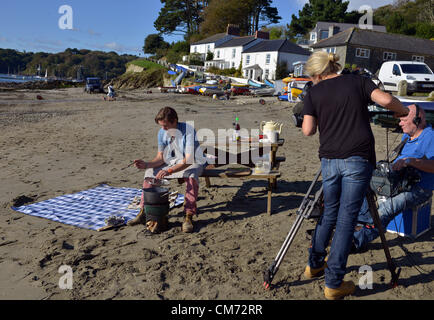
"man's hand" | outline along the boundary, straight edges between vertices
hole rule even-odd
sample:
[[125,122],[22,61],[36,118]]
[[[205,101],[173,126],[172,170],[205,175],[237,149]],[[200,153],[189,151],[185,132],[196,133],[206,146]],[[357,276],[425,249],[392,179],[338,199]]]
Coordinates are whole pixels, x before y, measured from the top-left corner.
[[165,176],[169,175],[169,172],[166,170],[161,170],[157,173],[156,178],[156,179],[160,179],[160,180],[164,178]]
[[406,113],[399,113],[395,112],[394,115],[395,118],[398,118],[407,117],[409,113],[409,108],[407,107],[403,107],[406,109]]
[[138,159],[139,160],[134,160],[134,165],[139,169],[146,169],[147,167],[147,163],[145,161]]
[[393,170],[398,171],[402,169],[411,165],[412,158],[403,158],[405,159],[400,159],[393,164],[392,168]]

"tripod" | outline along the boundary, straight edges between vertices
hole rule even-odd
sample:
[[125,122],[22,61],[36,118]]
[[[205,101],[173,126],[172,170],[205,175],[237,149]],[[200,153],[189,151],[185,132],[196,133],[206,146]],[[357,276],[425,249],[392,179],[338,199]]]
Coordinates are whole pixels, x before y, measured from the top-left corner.
[[[264,282],[263,284],[266,289],[269,289],[283,259],[295,237],[301,226],[303,220],[322,216],[321,215],[323,210],[323,186],[316,192],[314,196],[311,194],[315,184],[318,180],[321,173],[321,169],[319,169],[315,177],[303,199],[301,204],[296,213],[297,217],[276,257],[268,269],[265,270],[264,275]],[[400,272],[400,268],[396,272],[396,267],[391,257],[388,245],[385,238],[383,228],[379,216],[376,204],[374,192],[369,187],[366,197],[371,215],[373,219],[375,227],[378,229],[383,248],[391,275],[391,286],[396,288]]]

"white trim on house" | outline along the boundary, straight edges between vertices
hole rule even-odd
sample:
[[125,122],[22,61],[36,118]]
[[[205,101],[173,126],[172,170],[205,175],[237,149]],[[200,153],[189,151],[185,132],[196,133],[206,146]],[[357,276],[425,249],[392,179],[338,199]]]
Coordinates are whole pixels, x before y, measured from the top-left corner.
[[384,53],[383,51],[383,61],[396,60],[396,58],[397,54],[393,52],[389,52],[385,51]]
[[412,57],[412,61],[419,62],[424,62],[424,56],[413,55]]
[[370,49],[364,48],[358,48],[357,47],[355,56],[361,58],[369,58],[370,56]]

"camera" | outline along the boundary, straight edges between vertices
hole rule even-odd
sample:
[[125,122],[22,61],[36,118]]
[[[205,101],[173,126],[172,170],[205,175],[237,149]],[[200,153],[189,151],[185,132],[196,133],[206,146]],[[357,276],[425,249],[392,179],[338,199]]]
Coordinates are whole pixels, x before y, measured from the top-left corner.
[[392,168],[392,164],[386,161],[378,162],[374,171],[370,182],[370,186],[372,190],[378,195],[387,197],[391,197],[395,196],[400,193],[410,190],[412,186],[420,181],[420,174],[416,168],[410,167],[406,167],[398,171],[394,171]]
[[301,101],[296,104],[293,109],[293,113],[292,118],[293,122],[296,127],[300,128],[302,127],[303,119],[302,111],[304,106],[303,102]]
[[303,101],[308,91],[313,85],[312,81],[310,81],[305,84],[302,93],[299,94],[298,98],[299,102],[294,106],[293,111],[292,119],[295,126],[299,128],[303,127],[302,126],[303,120],[302,110],[303,112],[304,105]]

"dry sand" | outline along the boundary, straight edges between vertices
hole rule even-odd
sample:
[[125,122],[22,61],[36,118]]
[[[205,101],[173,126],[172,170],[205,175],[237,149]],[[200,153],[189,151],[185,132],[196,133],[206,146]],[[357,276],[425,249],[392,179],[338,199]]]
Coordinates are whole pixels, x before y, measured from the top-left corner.
[[[143,91],[120,92],[118,102],[103,102],[100,95],[86,95],[78,88],[42,91],[25,90],[0,92],[0,299],[227,299],[268,299],[275,300],[308,299],[323,300],[324,279],[306,280],[302,276],[307,260],[308,241],[305,232],[315,226],[310,220],[304,222],[285,258],[274,281],[275,288],[270,291],[263,290],[263,272],[274,259],[295,219],[295,212],[319,166],[317,154],[318,136],[306,138],[294,127],[290,118],[292,105],[269,97],[265,106],[260,105],[257,98],[242,97],[225,102],[199,96],[155,93],[147,94]],[[273,197],[273,216],[266,215],[266,182],[244,179],[212,180],[213,186],[207,189],[202,179],[198,204],[200,213],[193,234],[181,233],[182,207],[170,211],[170,230],[159,235],[145,236],[143,226],[129,227],[98,233],[22,214],[9,209],[14,199],[24,195],[36,202],[88,189],[103,183],[118,187],[141,187],[143,172],[132,167],[125,170],[119,170],[136,158],[150,159],[156,152],[156,136],[158,128],[152,119],[162,106],[173,106],[177,111],[181,121],[194,120],[196,129],[207,127],[213,130],[230,127],[236,115],[244,128],[258,128],[260,120],[278,120],[284,122],[282,137],[286,142],[277,154],[287,156],[281,167],[282,176]],[[380,240],[373,242],[369,251],[349,256],[347,278],[358,284],[362,276],[359,272],[360,266],[367,265],[373,269],[373,289],[360,290],[347,299],[404,299],[417,300],[434,298],[434,274],[433,229],[415,241],[387,234],[392,257],[401,269],[400,286],[394,289],[389,288],[390,275]],[[73,290],[59,289],[59,268],[64,264],[73,268]],[[385,129],[373,125],[378,160],[385,157],[386,146]],[[184,186],[173,181],[170,188],[184,193]],[[388,143],[396,145],[400,137],[391,132]],[[44,100],[35,100],[37,94],[43,95]]]

